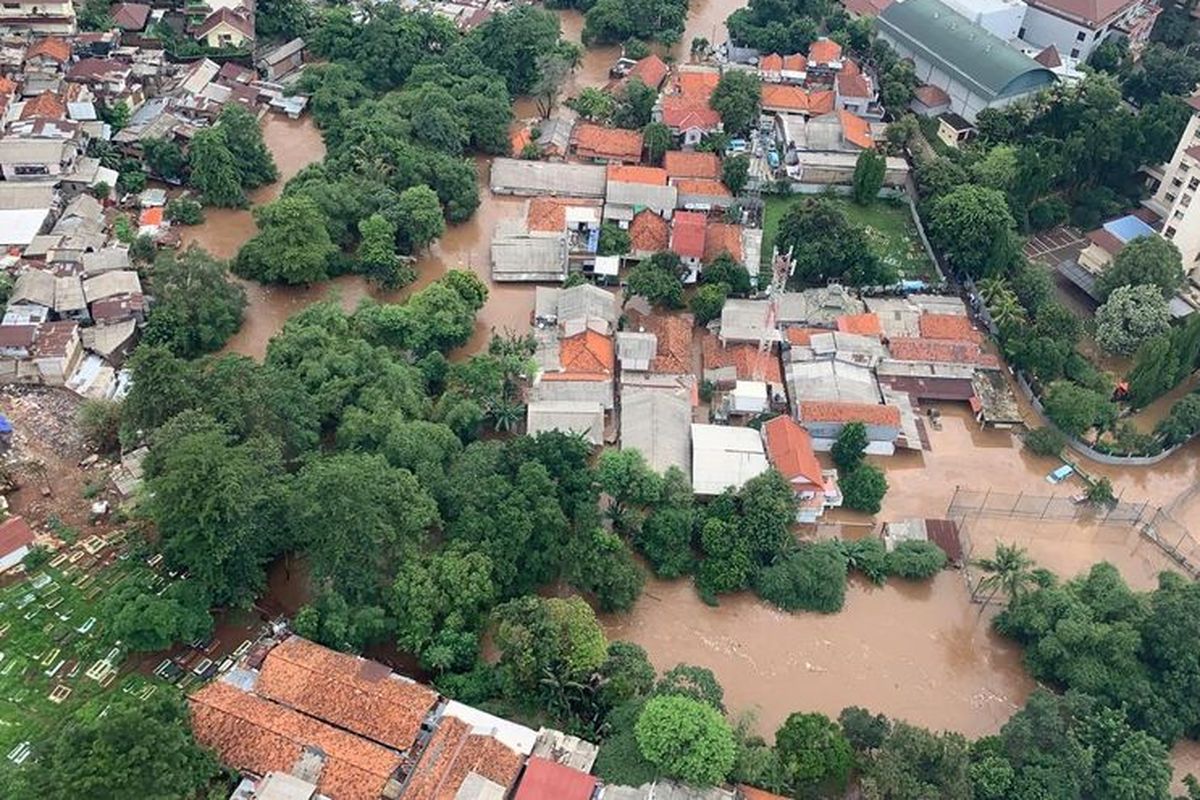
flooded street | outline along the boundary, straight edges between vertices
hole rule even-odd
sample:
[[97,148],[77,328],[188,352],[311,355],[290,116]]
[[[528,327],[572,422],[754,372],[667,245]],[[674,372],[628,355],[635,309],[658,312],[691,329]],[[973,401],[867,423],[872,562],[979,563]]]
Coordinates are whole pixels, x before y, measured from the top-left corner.
[[835,717],[844,706],[858,705],[935,729],[956,730],[973,737],[995,732],[1024,701],[1034,685],[1021,664],[1019,648],[991,632],[989,617],[969,602],[961,573],[947,570],[930,583],[916,584],[894,581],[880,588],[855,578],[848,587],[845,608],[837,614],[784,613],[748,594],[722,598],[719,608],[706,607],[689,581],[651,581],[630,614],[604,618],[608,637],[633,641],[645,648],[657,669],[668,669],[682,662],[711,668],[725,689],[725,704],[733,714],[755,710],[759,732],[769,737],[793,710],[816,710]]

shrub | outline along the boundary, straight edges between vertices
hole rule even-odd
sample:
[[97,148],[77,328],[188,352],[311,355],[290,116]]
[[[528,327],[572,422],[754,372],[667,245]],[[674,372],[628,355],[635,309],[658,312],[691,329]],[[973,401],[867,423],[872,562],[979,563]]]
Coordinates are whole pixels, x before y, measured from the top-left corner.
[[26,571],[32,572],[43,566],[50,560],[51,556],[49,549],[41,545],[34,544],[29,549],[22,562]]
[[756,590],[762,598],[786,611],[807,610],[828,613],[839,611],[844,603],[847,560],[838,541],[823,541],[803,545],[779,562],[762,570],[757,577]]
[[862,539],[842,542],[842,551],[847,561],[847,568],[857,570],[874,583],[881,584],[885,581],[888,574],[887,559],[888,555],[884,544],[882,540],[873,536],[869,536]]
[[873,465],[864,463],[849,472],[842,475],[840,479],[840,487],[843,495],[845,507],[854,510],[874,514],[879,512],[882,500],[888,490],[888,483],[882,471]]
[[1052,426],[1044,426],[1028,431],[1023,438],[1027,447],[1037,455],[1046,456],[1057,456],[1062,450],[1066,443],[1066,438],[1062,432]]
[[100,453],[114,453],[120,445],[118,436],[121,424],[121,405],[110,400],[86,400],[78,409],[78,422],[84,439],[88,445]]
[[907,541],[899,543],[888,556],[887,560],[889,573],[909,580],[919,580],[928,579],[943,569],[947,562],[946,554],[938,545],[928,541]]
[[190,198],[180,197],[168,202],[165,208],[165,215],[170,221],[185,225],[196,225],[202,223],[204,219],[203,208],[199,202]]

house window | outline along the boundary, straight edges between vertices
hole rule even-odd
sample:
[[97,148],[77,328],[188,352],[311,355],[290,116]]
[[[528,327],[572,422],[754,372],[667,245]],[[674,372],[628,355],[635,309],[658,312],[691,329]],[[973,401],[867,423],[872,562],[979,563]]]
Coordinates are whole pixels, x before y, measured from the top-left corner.
[[1188,186],[1189,190],[1195,190],[1200,187],[1200,178],[1192,178],[1189,182]]
[[1164,236],[1168,239],[1172,239],[1176,233],[1176,229],[1172,226],[1167,226],[1164,232]]
[[1176,178],[1172,180],[1172,185],[1177,188],[1181,187],[1182,185],[1182,181],[1180,178]]
[[1103,34],[1104,30],[1102,29],[1096,31],[1093,37],[1093,40],[1099,39],[1102,34]]
[[7,2],[3,4],[3,8],[10,10],[16,10],[20,8],[20,3],[9,3]]
[[1184,215],[1182,210],[1178,210],[1174,212],[1173,218],[1177,221],[1182,219]]
[[1169,192],[1165,194],[1166,200],[1170,203],[1174,202],[1176,198],[1175,194]]
[[1019,28],[1018,37],[1019,38],[1023,39],[1024,38],[1026,33],[1026,29],[1023,27]]
[[1079,48],[1073,48],[1070,52],[1071,58],[1078,58],[1080,53]]
[[1076,42],[1082,42],[1085,40],[1086,36],[1085,32],[1081,31],[1078,31],[1076,37]]

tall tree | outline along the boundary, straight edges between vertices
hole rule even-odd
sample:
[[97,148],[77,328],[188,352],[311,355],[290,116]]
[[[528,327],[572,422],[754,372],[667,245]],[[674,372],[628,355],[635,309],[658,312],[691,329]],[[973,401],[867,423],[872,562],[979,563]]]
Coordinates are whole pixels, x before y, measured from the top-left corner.
[[143,338],[146,343],[165,345],[178,356],[190,358],[219,349],[240,327],[246,302],[244,289],[229,280],[226,263],[213,258],[199,246],[193,245],[181,254],[166,250],[162,251],[155,260],[151,283],[155,299]]
[[1150,339],[1165,334],[1170,327],[1170,313],[1159,289],[1153,285],[1146,284],[1135,286],[1121,286],[1114,290],[1095,314],[1096,340],[1100,347],[1109,352],[1130,355]]
[[1015,241],[1015,224],[1004,194],[996,190],[973,184],[967,184],[958,187],[933,202],[930,218],[930,232],[938,249],[945,253],[955,267],[976,278],[992,274],[1006,274],[1015,263],[1017,252]]
[[272,155],[265,145],[257,119],[239,103],[226,103],[218,119],[218,126],[222,129],[225,142],[229,149],[239,173],[241,186],[251,189],[270,183],[278,179],[278,172]]
[[199,193],[206,204],[224,207],[239,207],[245,205],[246,199],[242,186],[239,168],[225,138],[224,130],[219,126],[210,126],[197,132],[191,143],[188,156],[189,172],[189,182]]
[[992,557],[973,559],[973,565],[988,574],[978,582],[976,592],[986,593],[986,598],[981,610],[987,606],[998,592],[1003,592],[1010,602],[1020,597],[1034,583],[1033,561],[1024,548],[999,542]]
[[875,201],[882,186],[886,170],[886,162],[883,156],[874,150],[868,149],[861,152],[857,160],[852,182],[852,196],[855,202],[861,205],[868,205]]
[[394,211],[398,239],[401,247],[408,253],[419,253],[442,235],[445,229],[445,220],[437,194],[427,186],[421,185],[407,188],[401,192]]
[[313,283],[327,278],[329,259],[337,252],[328,231],[324,214],[314,201],[305,195],[286,195],[271,203],[255,209],[255,217],[260,232],[243,245],[234,262],[234,269],[239,275],[260,281],[293,284]]
[[1114,290],[1123,286],[1152,285],[1159,289],[1166,298],[1172,297],[1182,284],[1185,276],[1180,253],[1175,244],[1159,236],[1151,235],[1139,237],[1128,243],[1117,255],[1097,280],[1096,288],[1103,300],[1107,300]]
[[745,135],[757,124],[760,102],[760,81],[753,73],[735,70],[724,72],[709,100],[709,105],[720,114],[725,132],[731,135]]
[[646,704],[638,718],[634,730],[638,746],[643,756],[668,776],[698,787],[709,786],[723,782],[733,767],[736,753],[732,729],[719,712],[708,704],[678,695],[652,697]]

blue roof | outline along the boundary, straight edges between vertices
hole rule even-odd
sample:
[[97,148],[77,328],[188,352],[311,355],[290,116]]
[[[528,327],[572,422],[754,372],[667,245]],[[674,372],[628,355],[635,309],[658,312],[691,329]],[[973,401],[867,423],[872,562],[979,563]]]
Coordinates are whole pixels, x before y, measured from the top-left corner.
[[1132,240],[1140,237],[1155,234],[1154,229],[1141,219],[1133,215],[1129,215],[1104,223],[1102,227],[1123,243],[1127,243]]
[[0,413],[0,433],[10,433],[13,429],[11,423],[6,416]]

